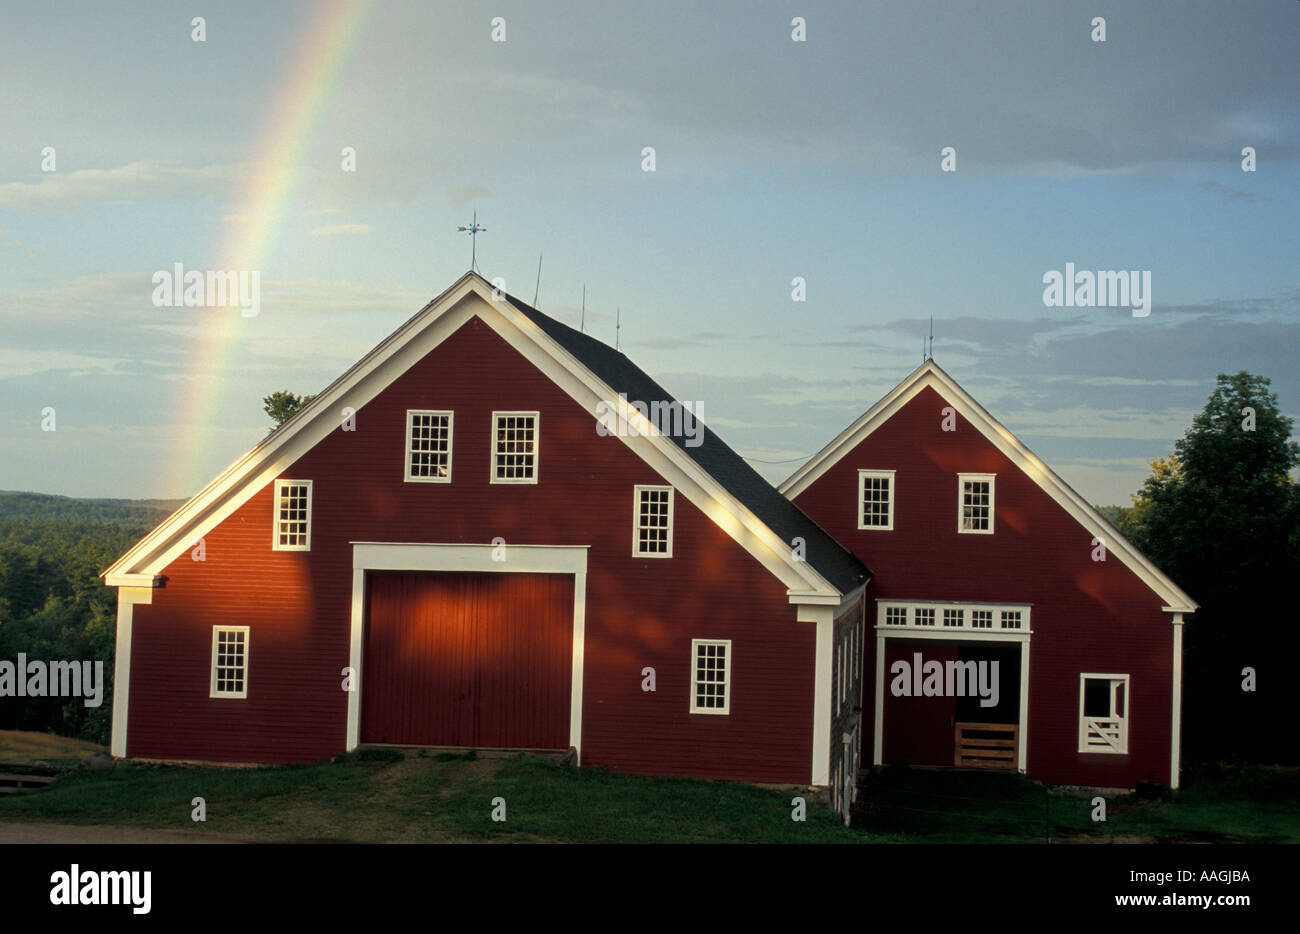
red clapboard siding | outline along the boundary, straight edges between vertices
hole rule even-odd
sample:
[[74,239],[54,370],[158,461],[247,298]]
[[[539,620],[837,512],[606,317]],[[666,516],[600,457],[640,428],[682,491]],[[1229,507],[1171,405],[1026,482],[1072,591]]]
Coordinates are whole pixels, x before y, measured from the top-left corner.
[[[1173,627],[1159,597],[1111,554],[1105,562],[1092,561],[1092,535],[975,429],[959,417],[954,431],[942,431],[942,409],[950,403],[928,386],[795,498],[794,502],[873,570],[867,625],[875,627],[876,599],[931,599],[1033,603],[1029,679],[1028,772],[1044,781],[1131,787],[1141,780],[1169,781]],[[1128,756],[1078,753],[1079,674],[1083,672],[1131,674],[1130,739]],[[996,473],[994,535],[957,533],[957,474],[964,472]],[[857,529],[858,469],[895,469],[895,529],[887,531]],[[875,672],[876,639],[866,642],[865,671]],[[874,691],[868,685],[864,717],[874,722]],[[872,737],[869,729],[863,732],[863,758],[870,763]]]
[[[206,535],[206,562],[183,555],[166,568],[167,585],[134,611],[128,755],[146,757],[276,762],[321,759],[345,746],[347,696],[340,686],[348,658],[352,591],[352,545],[354,541],[472,543],[589,545],[585,619],[582,762],[618,771],[804,784],[810,780],[815,627],[798,622],[783,585],[679,492],[675,495],[672,559],[632,558],[633,485],[666,483],[617,437],[598,435],[594,418],[480,320],[473,318],[357,412],[356,431],[336,430],[280,475],[314,481],[311,552],[271,551],[273,491],[269,484]],[[451,484],[403,482],[407,408],[454,410]],[[540,412],[538,484],[489,484],[492,411]],[[690,715],[691,638],[732,639],[734,663],[730,716]],[[243,702],[207,698],[213,624],[250,625],[250,695]],[[642,690],[646,668],[654,669],[655,691]]]
[[368,575],[361,742],[379,743],[564,749],[568,748],[572,652],[573,580],[572,576],[518,574],[372,574]]

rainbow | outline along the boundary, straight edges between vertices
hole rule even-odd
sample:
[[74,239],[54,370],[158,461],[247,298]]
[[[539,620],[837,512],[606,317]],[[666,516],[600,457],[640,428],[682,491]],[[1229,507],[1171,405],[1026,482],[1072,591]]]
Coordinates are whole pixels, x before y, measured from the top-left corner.
[[[300,186],[305,161],[319,157],[312,148],[313,134],[358,43],[375,0],[327,0],[294,43],[293,56],[285,68],[281,87],[266,117],[249,173],[237,197],[241,213],[229,223],[214,270],[260,270],[263,284],[269,278],[284,217]],[[219,308],[202,313],[188,357],[187,368],[197,382],[194,392],[181,396],[176,423],[180,426],[173,454],[164,470],[159,496],[191,495],[211,479],[213,458],[218,454],[211,429],[224,421],[220,414],[229,402],[239,372],[234,357],[254,328],[256,319],[243,318],[237,308]],[[340,159],[341,143],[332,158]]]

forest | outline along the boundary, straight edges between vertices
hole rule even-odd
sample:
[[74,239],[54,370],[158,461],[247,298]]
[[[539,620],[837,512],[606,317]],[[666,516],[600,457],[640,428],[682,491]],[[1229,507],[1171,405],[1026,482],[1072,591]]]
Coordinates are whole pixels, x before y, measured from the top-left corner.
[[178,506],[181,501],[101,499],[78,499],[33,493],[0,492],[0,660],[15,660],[20,652],[38,660],[103,660],[106,681],[105,700],[97,707],[87,707],[81,698],[6,697],[0,707],[0,728],[44,731],[106,744],[110,734],[112,709],[111,694],[116,612],[116,591],[105,586],[98,575]]

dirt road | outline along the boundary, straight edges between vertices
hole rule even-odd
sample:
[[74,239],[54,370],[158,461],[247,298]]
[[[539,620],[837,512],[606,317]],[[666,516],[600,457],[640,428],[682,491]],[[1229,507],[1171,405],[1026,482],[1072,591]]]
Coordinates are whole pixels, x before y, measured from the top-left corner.
[[236,843],[250,842],[243,838],[207,833],[127,827],[111,825],[72,825],[19,822],[0,822],[0,844],[103,844],[126,843]]

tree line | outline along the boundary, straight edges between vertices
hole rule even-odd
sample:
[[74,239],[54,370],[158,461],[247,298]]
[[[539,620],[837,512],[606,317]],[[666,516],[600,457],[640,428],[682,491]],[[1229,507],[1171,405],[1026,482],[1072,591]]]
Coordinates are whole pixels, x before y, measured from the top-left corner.
[[[1106,507],[1102,510],[1125,536],[1201,605],[1187,621],[1184,636],[1183,747],[1185,763],[1223,759],[1296,764],[1300,758],[1289,688],[1300,642],[1289,593],[1300,578],[1300,487],[1293,475],[1300,462],[1300,447],[1292,439],[1293,420],[1283,415],[1267,378],[1244,372],[1219,375],[1210,399],[1168,456],[1151,461],[1151,472],[1129,507]],[[180,501],[81,500],[37,494],[0,492],[0,658],[102,659],[110,683],[115,635],[115,591],[104,586],[98,575],[176,507]],[[0,701],[0,728],[45,730],[106,744],[111,728],[111,701],[96,708],[85,708],[80,699],[6,698]],[[311,398],[280,391],[264,399],[265,410],[278,427]]]

